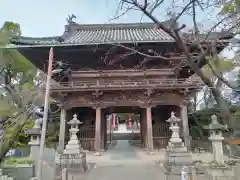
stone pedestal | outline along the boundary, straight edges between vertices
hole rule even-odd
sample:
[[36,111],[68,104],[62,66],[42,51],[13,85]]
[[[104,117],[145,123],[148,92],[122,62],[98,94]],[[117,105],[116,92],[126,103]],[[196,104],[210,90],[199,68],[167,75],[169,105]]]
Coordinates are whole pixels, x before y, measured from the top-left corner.
[[[191,157],[187,149],[187,148],[182,141],[179,135],[179,128],[178,124],[181,120],[176,117],[175,117],[174,113],[171,113],[171,117],[166,121],[170,123],[170,130],[172,131],[172,135],[168,143],[168,145],[166,151],[165,158],[163,164],[164,170],[165,168],[166,173],[180,174],[182,168],[184,167],[188,167],[191,162]],[[188,171],[188,168],[185,168],[186,171]]]
[[63,153],[60,158],[60,164],[62,167],[63,168],[72,168],[76,169],[76,168],[83,172],[87,170],[86,153],[82,151],[81,145],[79,139],[78,141],[77,133],[79,130],[78,125],[83,123],[77,119],[77,115],[75,113],[73,117],[73,118],[68,124],[72,125],[69,131],[70,133],[70,139],[67,144],[65,148]]

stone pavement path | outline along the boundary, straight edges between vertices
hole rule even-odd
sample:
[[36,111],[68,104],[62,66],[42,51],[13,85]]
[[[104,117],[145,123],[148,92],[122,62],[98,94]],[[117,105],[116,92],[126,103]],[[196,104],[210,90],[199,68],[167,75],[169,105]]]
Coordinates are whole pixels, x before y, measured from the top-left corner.
[[[105,152],[103,156],[97,157],[92,158],[91,161],[96,163],[94,168],[92,168],[88,174],[82,179],[91,180],[151,180],[179,180],[181,179],[180,175],[172,175],[166,176],[163,171],[163,170],[157,160],[163,159],[163,157],[156,154],[152,156],[147,155],[147,153],[139,150],[140,149],[130,145],[128,141],[121,141],[119,140],[116,145],[111,147],[107,152]],[[202,176],[203,175],[198,175],[197,180],[210,180]]]
[[[107,152],[110,156],[111,160],[119,160],[124,161],[128,160],[126,161],[133,160],[140,160],[140,158],[136,152],[133,146],[129,145],[129,142],[125,140],[121,140],[119,141],[118,141],[116,146],[113,148],[108,150],[108,152]],[[123,161],[122,163],[124,163]]]
[[88,176],[87,180],[149,180],[147,179],[156,180],[166,179],[165,176],[158,167],[153,165],[133,164],[129,165],[125,163],[125,164],[114,165],[108,166],[101,166],[97,167],[94,169],[92,171]]
[[142,180],[147,180],[151,177],[151,180],[157,180],[166,179],[164,174],[158,166],[152,163],[143,163],[141,158],[136,151],[135,148],[130,145],[129,145],[128,141],[118,141],[116,146],[108,150],[104,156],[108,156],[110,161],[113,161],[111,162],[97,163],[95,168],[91,170],[91,171],[88,175],[88,176],[87,180]]

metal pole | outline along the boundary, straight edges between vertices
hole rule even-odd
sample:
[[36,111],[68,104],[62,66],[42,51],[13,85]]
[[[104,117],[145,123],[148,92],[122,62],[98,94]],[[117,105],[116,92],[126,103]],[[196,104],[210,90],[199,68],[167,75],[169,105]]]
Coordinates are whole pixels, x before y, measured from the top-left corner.
[[38,160],[37,165],[37,180],[41,180],[42,166],[42,162],[43,154],[45,143],[46,130],[48,115],[49,103],[50,85],[51,78],[52,72],[53,54],[53,48],[50,48],[49,54],[48,71],[46,85],[45,97],[44,108],[44,112],[42,125],[41,136],[40,147]]

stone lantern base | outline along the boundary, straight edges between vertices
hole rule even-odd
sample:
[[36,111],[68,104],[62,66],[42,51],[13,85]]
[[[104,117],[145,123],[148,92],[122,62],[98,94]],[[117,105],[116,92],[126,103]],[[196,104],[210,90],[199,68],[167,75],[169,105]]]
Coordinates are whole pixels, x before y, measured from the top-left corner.
[[167,173],[180,174],[180,172],[183,167],[186,167],[185,170],[188,171],[188,166],[191,164],[192,160],[191,156],[188,151],[186,146],[167,146],[167,148],[164,160],[163,165],[164,168]]
[[191,163],[191,156],[188,151],[187,148],[182,141],[182,140],[179,135],[179,129],[178,122],[182,121],[179,118],[175,117],[174,113],[172,111],[171,116],[171,117],[166,121],[170,123],[170,128],[168,128],[172,131],[172,135],[168,143],[168,145],[166,151],[165,158],[163,164],[163,169],[164,167],[166,173],[179,174],[180,174],[184,166],[184,168],[186,172],[189,172],[188,168]]
[[61,169],[67,168],[68,169],[79,169],[79,172],[86,172],[88,169],[88,167],[86,159],[86,153],[84,152],[80,152],[77,154],[69,154],[65,152],[65,153],[62,154],[60,158],[60,163]]
[[83,123],[77,119],[77,115],[75,113],[73,117],[73,118],[68,124],[72,125],[71,126],[70,131],[70,138],[63,153],[60,157],[60,163],[61,169],[77,169],[79,173],[80,172],[84,172],[88,170],[86,159],[86,153],[82,151],[81,145],[79,140],[78,139],[77,134],[78,130],[79,132],[78,125]]

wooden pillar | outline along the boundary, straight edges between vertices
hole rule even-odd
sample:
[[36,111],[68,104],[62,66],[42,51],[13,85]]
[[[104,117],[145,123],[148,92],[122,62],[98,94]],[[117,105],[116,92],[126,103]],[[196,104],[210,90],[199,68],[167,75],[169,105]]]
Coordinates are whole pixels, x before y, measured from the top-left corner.
[[182,131],[184,139],[185,145],[186,146],[189,148],[191,147],[191,139],[189,134],[189,130],[188,117],[187,108],[186,103],[182,103],[184,104],[181,104],[180,109],[181,107],[180,113],[181,111],[182,128]]
[[104,151],[107,147],[107,116],[105,113],[104,118]]
[[147,127],[146,112],[146,108],[142,108],[141,113],[141,128],[142,134],[141,132],[142,138],[142,147],[145,148],[143,149],[148,148],[147,135]]
[[152,109],[149,105],[146,109],[146,113],[147,125],[147,135],[148,147],[148,151],[150,152],[147,152],[151,155],[154,154],[153,149],[153,139],[152,124]]
[[144,138],[144,148],[148,148],[148,140],[147,135],[148,137],[147,130],[147,123],[146,112],[146,108],[144,108],[143,111],[143,120],[144,124],[143,122],[144,126],[143,128],[144,132],[144,136],[143,134]]
[[99,156],[101,155],[101,151],[100,153],[101,147],[101,109],[98,105],[95,109],[96,109],[96,113],[95,126],[95,146],[94,144],[95,150],[95,154],[93,155]]
[[102,153],[103,151],[104,153],[105,147],[105,141],[104,143],[105,139],[105,113],[103,109],[101,111],[101,148],[100,148]]
[[144,147],[144,128],[143,130],[144,125],[144,121],[143,114],[144,116],[143,111],[144,110],[141,110],[140,115],[140,130],[141,142],[141,146]]
[[59,140],[59,145],[58,149],[59,153],[63,153],[64,149],[65,142],[65,138],[66,124],[66,109],[63,107],[61,107],[60,118],[60,125]]

